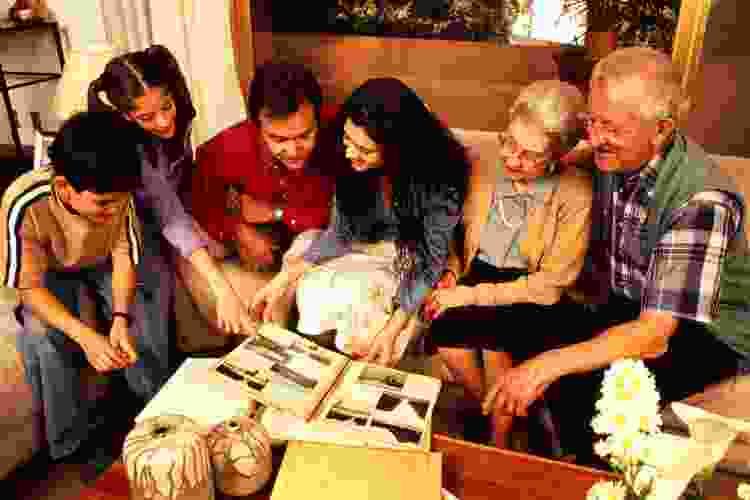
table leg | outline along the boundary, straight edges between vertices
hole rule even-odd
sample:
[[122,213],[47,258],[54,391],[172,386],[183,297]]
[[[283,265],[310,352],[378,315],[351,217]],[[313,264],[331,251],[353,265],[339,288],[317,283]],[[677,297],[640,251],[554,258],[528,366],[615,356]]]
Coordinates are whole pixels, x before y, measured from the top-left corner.
[[24,156],[24,152],[19,132],[19,124],[17,120],[16,113],[12,106],[10,98],[9,91],[2,66],[0,64],[0,93],[1,93],[9,120],[11,132],[17,155],[20,159]]
[[62,73],[65,64],[65,60],[61,37],[59,26],[57,23],[51,24],[51,28],[56,45],[57,53],[59,61],[60,67],[60,72]]

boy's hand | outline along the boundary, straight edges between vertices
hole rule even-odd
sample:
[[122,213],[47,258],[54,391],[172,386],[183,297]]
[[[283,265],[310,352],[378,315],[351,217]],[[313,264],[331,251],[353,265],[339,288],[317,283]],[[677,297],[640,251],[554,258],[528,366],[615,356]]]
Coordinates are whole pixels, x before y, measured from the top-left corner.
[[108,372],[112,370],[126,367],[129,363],[128,356],[111,345],[107,338],[94,332],[91,332],[81,338],[79,344],[83,350],[89,363],[94,367],[97,372],[102,373]]
[[127,358],[127,366],[130,366],[136,362],[138,358],[135,346],[135,340],[129,332],[127,321],[121,317],[115,317],[112,324],[109,337],[110,345],[117,350],[120,354],[124,354]]

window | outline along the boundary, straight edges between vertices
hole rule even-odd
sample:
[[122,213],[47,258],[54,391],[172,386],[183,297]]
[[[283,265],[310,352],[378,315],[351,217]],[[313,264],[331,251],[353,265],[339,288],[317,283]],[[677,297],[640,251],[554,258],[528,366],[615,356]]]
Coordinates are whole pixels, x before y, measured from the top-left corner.
[[585,23],[585,17],[563,12],[563,0],[519,0],[519,12],[511,27],[511,41],[522,41],[531,39],[535,40],[548,41],[566,44],[582,45],[586,28]]

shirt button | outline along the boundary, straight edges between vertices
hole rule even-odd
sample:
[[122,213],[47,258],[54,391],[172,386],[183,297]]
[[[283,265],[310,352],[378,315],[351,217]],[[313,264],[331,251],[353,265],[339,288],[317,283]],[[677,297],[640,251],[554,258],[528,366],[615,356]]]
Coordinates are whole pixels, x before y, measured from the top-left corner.
[[295,227],[296,227],[297,223],[296,219],[294,218],[290,220],[290,226]]
[[288,199],[288,194],[287,192],[283,192],[281,195],[282,200],[287,201]]

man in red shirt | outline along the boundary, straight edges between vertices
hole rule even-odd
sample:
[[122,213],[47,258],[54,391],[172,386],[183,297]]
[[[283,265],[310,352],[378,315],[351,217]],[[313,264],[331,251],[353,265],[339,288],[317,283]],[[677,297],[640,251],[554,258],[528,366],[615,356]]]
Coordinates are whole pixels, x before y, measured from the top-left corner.
[[259,67],[249,88],[249,119],[225,130],[198,148],[196,158],[197,168],[193,182],[193,214],[210,235],[231,248],[234,244],[244,267],[252,269],[278,270],[283,252],[289,247],[294,236],[308,229],[321,228],[328,224],[334,183],[327,175],[314,171],[309,165],[320,127],[334,118],[336,108],[322,105],[321,89],[313,74],[301,65],[285,63],[268,63]]

